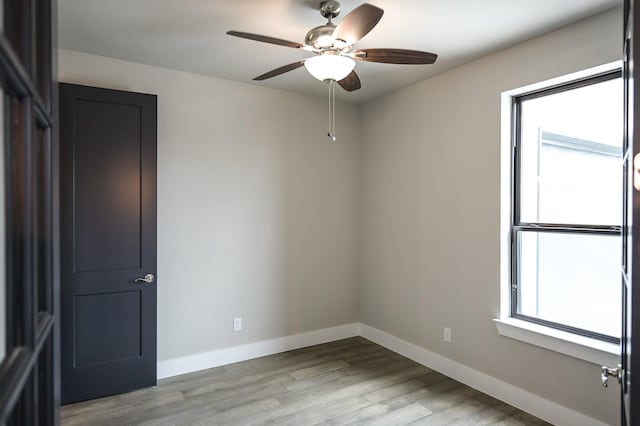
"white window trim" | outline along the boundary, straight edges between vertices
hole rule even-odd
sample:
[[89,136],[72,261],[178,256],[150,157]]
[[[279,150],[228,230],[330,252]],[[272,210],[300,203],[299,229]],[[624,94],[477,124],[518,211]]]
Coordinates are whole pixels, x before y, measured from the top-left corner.
[[503,319],[494,319],[499,335],[524,342],[599,365],[615,366],[620,363],[620,346],[615,344],[574,334],[514,318],[507,318]]
[[510,244],[509,239],[511,223],[511,152],[512,140],[511,129],[512,98],[521,94],[564,83],[621,68],[621,60],[611,63],[504,92],[501,95],[501,160],[500,197],[500,316],[494,320],[499,334],[514,339],[599,365],[617,365],[620,361],[620,345],[614,344],[559,330],[549,327],[510,317],[510,308],[511,286],[509,274],[510,262]]

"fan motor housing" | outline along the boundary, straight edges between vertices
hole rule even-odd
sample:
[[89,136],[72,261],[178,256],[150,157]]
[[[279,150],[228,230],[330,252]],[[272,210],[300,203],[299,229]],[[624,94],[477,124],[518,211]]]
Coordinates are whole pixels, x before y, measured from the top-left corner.
[[317,49],[325,49],[331,47],[333,44],[333,33],[335,29],[335,25],[331,23],[327,23],[327,24],[315,27],[308,32],[305,37],[305,44],[313,47]]

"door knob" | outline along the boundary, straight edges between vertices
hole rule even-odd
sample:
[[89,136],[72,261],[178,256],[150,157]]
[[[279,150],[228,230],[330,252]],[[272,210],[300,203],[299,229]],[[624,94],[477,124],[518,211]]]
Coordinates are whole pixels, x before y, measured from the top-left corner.
[[154,282],[155,278],[156,277],[152,274],[146,274],[144,277],[138,278],[133,281],[136,283],[146,283],[150,284]]
[[617,378],[620,383],[621,382],[622,376],[621,364],[616,368],[610,368],[602,365],[601,373],[602,387],[608,387],[608,378],[611,377]]

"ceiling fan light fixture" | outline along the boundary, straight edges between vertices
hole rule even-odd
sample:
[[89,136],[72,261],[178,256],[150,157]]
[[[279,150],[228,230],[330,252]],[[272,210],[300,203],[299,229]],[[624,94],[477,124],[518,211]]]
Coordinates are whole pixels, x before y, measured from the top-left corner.
[[338,39],[336,39],[332,41],[333,45],[333,47],[340,50],[345,48],[348,46],[346,42],[344,40]]
[[352,58],[335,54],[323,54],[307,59],[304,64],[304,65],[308,72],[315,78],[321,81],[325,81],[329,80],[340,81],[349,75],[353,70],[355,66],[355,62]]

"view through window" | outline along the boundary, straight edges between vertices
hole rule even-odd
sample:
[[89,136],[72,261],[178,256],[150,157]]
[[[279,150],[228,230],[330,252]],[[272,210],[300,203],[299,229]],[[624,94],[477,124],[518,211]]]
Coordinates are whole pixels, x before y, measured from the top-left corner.
[[514,143],[512,229],[512,301],[511,306],[512,316],[608,341],[616,341],[620,338],[621,318],[621,246],[620,227],[622,219],[622,125],[623,91],[621,73],[617,71],[514,97]]

